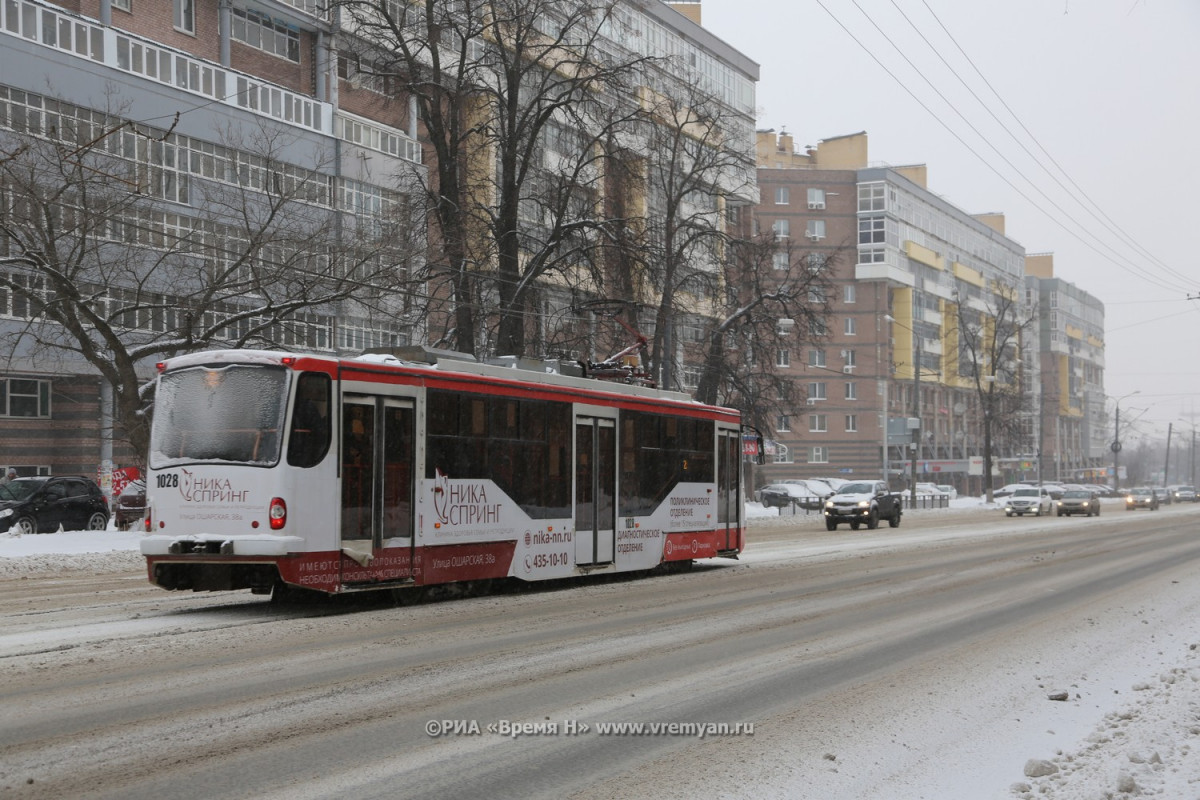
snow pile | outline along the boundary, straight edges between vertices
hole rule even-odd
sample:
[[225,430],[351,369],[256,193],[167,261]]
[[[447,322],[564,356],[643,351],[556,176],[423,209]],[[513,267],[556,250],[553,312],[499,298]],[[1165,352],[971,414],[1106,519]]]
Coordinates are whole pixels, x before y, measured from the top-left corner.
[[0,579],[43,576],[79,571],[83,572],[106,573],[145,570],[145,561],[138,549],[141,533],[111,529],[104,531],[80,531],[24,535],[0,532]]

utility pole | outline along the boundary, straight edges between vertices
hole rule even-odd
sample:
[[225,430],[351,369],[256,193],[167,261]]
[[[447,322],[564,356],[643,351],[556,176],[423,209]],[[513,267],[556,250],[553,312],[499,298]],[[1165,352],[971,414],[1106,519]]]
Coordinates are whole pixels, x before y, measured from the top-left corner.
[[1119,419],[1120,415],[1119,408],[1119,403],[1123,400],[1140,393],[1140,389],[1117,399],[1115,403],[1116,408],[1115,415],[1114,434],[1113,441],[1110,448],[1113,453],[1113,483],[1114,493],[1119,492],[1119,455],[1121,448]]
[[915,330],[909,329],[912,331],[914,347],[913,382],[913,415],[917,421],[917,425],[913,432],[913,438],[911,462],[910,508],[916,508],[917,489],[916,491],[918,460],[922,434],[920,420],[920,379],[921,357],[920,337]]
[[1170,449],[1173,423],[1169,423],[1168,426],[1166,446],[1166,456],[1164,465],[1163,482],[1163,486],[1166,487],[1169,483],[1169,471]]

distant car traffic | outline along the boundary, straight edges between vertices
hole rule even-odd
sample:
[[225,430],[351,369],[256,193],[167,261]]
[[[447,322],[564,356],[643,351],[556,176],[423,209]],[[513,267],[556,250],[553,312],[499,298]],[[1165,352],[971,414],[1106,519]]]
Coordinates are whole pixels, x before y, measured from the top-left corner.
[[1173,502],[1195,502],[1197,499],[1196,491],[1194,487],[1187,485],[1174,485],[1168,487]]
[[89,478],[78,476],[40,476],[17,478],[0,487],[0,529],[19,534],[29,534],[53,532],[59,530],[103,530],[107,528],[109,513],[107,501],[96,483]]
[[1138,487],[1129,490],[1126,495],[1126,506],[1127,510],[1132,511],[1141,508],[1146,508],[1152,510],[1158,510],[1160,503],[1158,495],[1150,487]]
[[1006,516],[1031,514],[1038,516],[1051,513],[1054,501],[1050,494],[1044,487],[1030,486],[1023,486],[1018,488],[1008,497],[1004,508]]
[[951,499],[956,499],[958,495],[956,488],[951,485],[938,484],[936,488]]
[[1068,516],[1076,514],[1083,514],[1089,517],[1100,515],[1100,505],[1099,500],[1094,493],[1086,489],[1069,489],[1064,492],[1062,497],[1056,501],[1057,516]]
[[1152,487],[1152,491],[1159,501],[1160,505],[1167,505],[1171,504],[1172,499],[1170,491],[1165,487]]

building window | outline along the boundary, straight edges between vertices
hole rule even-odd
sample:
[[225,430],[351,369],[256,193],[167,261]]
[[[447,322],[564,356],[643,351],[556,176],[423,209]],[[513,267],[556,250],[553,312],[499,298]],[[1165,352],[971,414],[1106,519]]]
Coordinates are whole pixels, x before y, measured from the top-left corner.
[[807,254],[806,258],[807,268],[811,274],[820,274],[825,267],[828,261],[827,256],[821,253],[812,252]]
[[847,382],[845,385],[845,399],[850,400],[857,400],[856,382]]
[[808,209],[826,209],[826,194],[824,189],[818,188],[807,188]]
[[132,12],[132,0],[112,0],[112,6],[113,8],[128,12]]
[[842,354],[844,358],[844,366],[848,371],[852,371],[857,366],[856,359],[856,352],[852,350],[843,350]]
[[882,216],[862,217],[858,222],[859,235],[858,244],[877,244],[886,243],[886,218]]
[[281,22],[277,22],[255,10],[232,8],[232,38],[253,47],[289,60],[296,63],[300,63],[300,43],[298,31]]
[[819,285],[809,286],[808,293],[808,302],[815,304],[824,304],[826,301],[825,287]]
[[777,442],[773,444],[775,449],[774,458],[774,463],[793,463],[791,451],[787,445]]
[[777,353],[777,367],[786,368],[790,366],[790,352],[787,350],[779,350]]
[[815,446],[811,448],[810,453],[809,463],[829,463],[829,448],[824,446]]
[[847,304],[852,304],[856,303],[856,286],[853,284],[845,284],[843,288],[843,301]]
[[782,251],[773,253],[772,258],[772,262],[774,270],[785,271],[789,269],[789,253]]
[[822,338],[828,335],[828,329],[823,319],[811,319],[809,325],[809,333],[814,338]]
[[845,432],[857,432],[857,414],[847,414],[845,417]]
[[772,229],[776,238],[779,239],[788,238],[790,233],[790,227],[789,220],[783,219],[773,221]]
[[806,224],[806,236],[810,239],[816,241],[823,239],[826,235],[826,225],[824,220],[808,220]]
[[885,199],[886,185],[881,183],[874,184],[859,184],[858,189],[858,212],[886,211]]
[[790,417],[787,415],[781,415],[777,418],[776,431],[779,432],[790,432]]
[[812,367],[826,367],[826,354],[824,350],[816,349],[811,349],[809,353],[808,365]]
[[844,323],[844,329],[845,335],[852,336],[857,334],[857,323],[855,317],[846,317]]
[[808,400],[810,401],[826,399],[826,384],[823,382],[811,382],[808,386]]
[[775,204],[780,205],[786,205],[790,204],[790,192],[789,187],[776,187],[775,192]]
[[0,416],[30,418],[49,418],[51,414],[50,400],[51,392],[51,381],[32,379],[9,378],[0,380]]
[[828,430],[827,414],[811,414],[809,417],[809,432],[827,432]]
[[858,251],[858,263],[862,264],[881,263],[886,263],[886,250],[883,248],[865,248]]
[[174,28],[190,34],[195,34],[195,15],[194,0],[174,0]]

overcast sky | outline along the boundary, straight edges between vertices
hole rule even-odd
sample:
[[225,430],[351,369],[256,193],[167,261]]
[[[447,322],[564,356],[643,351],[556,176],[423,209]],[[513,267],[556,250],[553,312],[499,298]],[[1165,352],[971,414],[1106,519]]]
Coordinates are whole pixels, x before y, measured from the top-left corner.
[[1191,250],[1200,222],[1200,0],[702,0],[703,26],[762,66],[757,93],[758,127],[788,130],[800,146],[865,129],[872,163],[928,165],[928,188],[968,213],[1003,212],[1009,235],[1032,253],[1054,253],[1055,273],[1102,300],[1106,315],[1106,393],[1114,399],[1140,391],[1122,402],[1122,410],[1145,408],[1144,421],[1200,426],[1200,298],[1200,261]]

